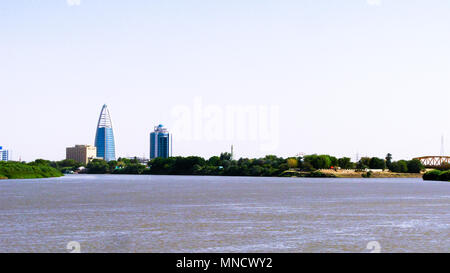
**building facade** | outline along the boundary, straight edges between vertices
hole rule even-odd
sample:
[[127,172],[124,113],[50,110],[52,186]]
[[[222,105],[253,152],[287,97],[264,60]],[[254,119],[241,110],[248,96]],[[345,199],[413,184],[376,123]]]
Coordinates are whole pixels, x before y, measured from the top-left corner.
[[159,157],[163,158],[167,158],[171,156],[172,150],[172,141],[171,136],[168,131],[163,125],[159,125],[159,126],[154,127],[154,132],[150,133],[150,159],[158,158]]
[[115,151],[115,145],[113,129],[110,114],[106,104],[102,108],[98,122],[96,133],[95,142],[95,146],[97,150],[97,157],[105,160],[106,161],[116,160]]
[[93,159],[97,157],[97,148],[91,145],[75,145],[75,147],[70,147],[66,148],[66,159],[71,159],[83,164],[87,164]]
[[0,146],[0,161],[9,161],[9,152],[8,150],[4,150],[2,146]]

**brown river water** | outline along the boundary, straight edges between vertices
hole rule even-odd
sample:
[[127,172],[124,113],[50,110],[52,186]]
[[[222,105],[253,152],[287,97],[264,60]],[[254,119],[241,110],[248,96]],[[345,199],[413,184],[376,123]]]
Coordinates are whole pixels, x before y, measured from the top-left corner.
[[0,181],[0,252],[68,252],[67,243],[76,241],[81,252],[297,252],[368,252],[367,243],[375,241],[380,252],[450,252],[450,183],[440,182],[425,182],[419,179],[329,179],[169,176],[68,175],[62,178]]

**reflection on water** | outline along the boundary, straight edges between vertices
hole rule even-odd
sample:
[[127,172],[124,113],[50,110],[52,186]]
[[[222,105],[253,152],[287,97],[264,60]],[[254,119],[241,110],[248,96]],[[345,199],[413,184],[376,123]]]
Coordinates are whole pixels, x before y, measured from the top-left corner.
[[80,243],[82,252],[366,252],[367,242],[379,241],[383,252],[450,252],[450,183],[432,182],[423,182],[419,179],[312,179],[166,176],[111,176],[73,175],[55,179],[0,181],[0,252],[66,252],[67,242],[76,241]]

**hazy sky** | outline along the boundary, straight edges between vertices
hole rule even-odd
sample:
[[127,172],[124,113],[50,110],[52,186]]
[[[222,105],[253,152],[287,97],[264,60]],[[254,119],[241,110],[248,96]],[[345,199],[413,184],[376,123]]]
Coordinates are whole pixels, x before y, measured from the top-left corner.
[[[125,1],[121,0],[6,0],[0,2],[0,91],[2,100],[0,122],[0,144],[12,150],[14,159],[31,160],[42,158],[56,160],[65,158],[65,147],[77,144],[93,144],[98,116],[103,104],[108,104],[114,126],[117,156],[149,156],[149,132],[160,122],[174,132],[174,155],[198,155],[208,157],[230,149],[234,143],[236,157],[255,157],[270,154],[289,156],[301,153],[326,153],[354,158],[356,154],[383,157],[390,151],[396,159],[425,155],[439,155],[441,135],[445,134],[450,153],[450,128],[448,124],[450,93],[450,0],[161,0]],[[233,108],[248,108],[249,119],[227,119]],[[229,134],[230,128],[234,128],[235,134]],[[239,136],[243,129],[249,132]]]

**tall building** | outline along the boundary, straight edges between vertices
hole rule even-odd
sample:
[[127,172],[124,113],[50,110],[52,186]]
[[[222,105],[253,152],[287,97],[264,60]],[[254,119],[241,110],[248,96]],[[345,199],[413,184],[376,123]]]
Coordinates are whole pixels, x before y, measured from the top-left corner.
[[164,126],[160,124],[159,126],[155,126],[154,128],[154,132],[150,133],[150,159],[153,159],[158,157],[167,158],[171,156],[172,146],[171,148],[172,142],[171,136],[167,130]]
[[116,160],[115,153],[115,146],[114,137],[111,119],[109,111],[106,104],[102,108],[98,122],[95,140],[95,146],[97,149],[97,157],[102,158],[106,161]]
[[4,147],[0,146],[0,161],[9,161],[9,151],[7,150],[3,150],[3,148]]
[[66,159],[71,159],[83,164],[87,164],[93,159],[97,157],[97,148],[93,146],[89,145],[75,145],[75,147],[70,147],[66,148]]

